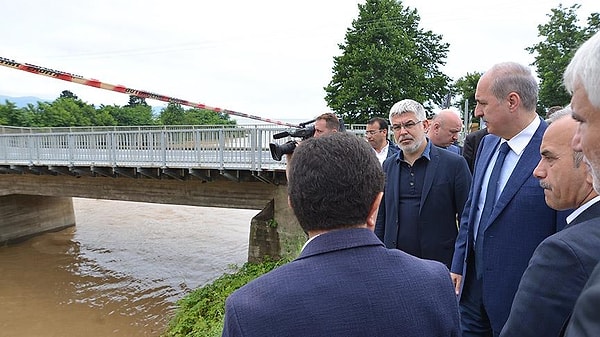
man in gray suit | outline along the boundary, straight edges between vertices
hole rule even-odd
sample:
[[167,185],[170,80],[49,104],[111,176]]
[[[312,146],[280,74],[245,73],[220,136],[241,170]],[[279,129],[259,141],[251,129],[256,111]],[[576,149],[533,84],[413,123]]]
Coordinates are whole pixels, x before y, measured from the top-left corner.
[[[575,54],[564,74],[564,80],[567,90],[572,93],[571,106],[573,110],[573,118],[578,122],[579,126],[573,140],[574,151],[582,151],[593,176],[595,190],[600,193],[600,64],[600,31],[582,45]],[[566,336],[570,337],[591,336],[600,336],[600,310],[598,310],[598,304],[600,300],[600,265],[590,278],[576,303]]]
[[583,161],[583,154],[572,150],[571,141],[579,124],[571,117],[571,110],[568,108],[554,113],[548,121],[549,125],[543,137],[540,149],[541,159],[533,173],[544,190],[546,203],[552,208],[558,210],[576,209],[567,219],[567,227],[544,240],[536,249],[522,278],[513,303],[509,317],[501,333],[501,337],[558,336],[567,321],[581,291],[600,258],[600,198],[593,188],[591,175]]
[[459,336],[458,306],[447,269],[439,262],[422,260],[395,249],[386,249],[373,232],[374,220],[382,195],[384,179],[380,164],[369,144],[355,135],[347,133],[336,133],[304,141],[296,148],[289,170],[288,181],[289,203],[301,226],[310,237],[297,259],[258,278],[234,292],[226,301],[223,336],[325,336],[329,337],[396,336],[444,337]]

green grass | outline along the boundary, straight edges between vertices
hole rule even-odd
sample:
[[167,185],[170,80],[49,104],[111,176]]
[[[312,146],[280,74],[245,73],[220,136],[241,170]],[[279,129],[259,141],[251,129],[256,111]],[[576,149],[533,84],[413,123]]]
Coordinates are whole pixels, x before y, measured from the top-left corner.
[[273,269],[292,260],[290,259],[284,259],[277,261],[268,261],[261,263],[247,263],[231,274],[225,274],[217,279],[212,283],[201,288],[195,290],[188,295],[177,302],[177,309],[175,315],[168,325],[167,329],[163,336],[168,337],[216,337],[221,336],[223,325],[225,300],[229,294],[259,276],[268,272]]

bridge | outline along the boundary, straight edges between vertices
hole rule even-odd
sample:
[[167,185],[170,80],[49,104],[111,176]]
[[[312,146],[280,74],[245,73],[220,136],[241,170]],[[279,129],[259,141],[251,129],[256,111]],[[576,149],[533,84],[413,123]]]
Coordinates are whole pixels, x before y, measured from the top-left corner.
[[[251,221],[250,239],[248,261],[259,261],[265,256],[276,258],[295,253],[306,238],[287,204],[285,161],[276,161],[271,158],[269,147],[274,135],[289,128],[268,125],[222,126],[116,127],[38,128],[20,128],[0,126],[0,244],[19,240],[48,231],[56,230],[75,225],[72,197],[120,200],[144,202],[262,210]],[[348,126],[350,132],[361,133],[365,125]]]

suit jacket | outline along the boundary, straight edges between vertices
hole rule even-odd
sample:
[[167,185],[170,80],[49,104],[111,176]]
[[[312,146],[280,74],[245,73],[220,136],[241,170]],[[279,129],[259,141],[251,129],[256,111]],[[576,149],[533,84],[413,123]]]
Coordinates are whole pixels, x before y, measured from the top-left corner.
[[[431,146],[430,153],[430,160],[427,165],[421,198],[418,223],[421,254],[420,258],[436,260],[445,264],[449,268],[451,264],[457,232],[457,218],[461,213],[467,198],[471,182],[471,175],[465,161],[461,156],[435,146]],[[386,180],[383,199],[378,212],[375,232],[388,248],[397,248],[398,229],[400,216],[398,207],[400,183],[400,152],[384,162],[383,169],[386,175]]]
[[462,153],[463,156],[466,160],[468,164],[470,171],[473,172],[477,151],[481,140],[484,136],[488,134],[487,128],[485,128],[469,133],[465,138]]
[[600,303],[600,263],[595,268],[579,297],[576,302],[571,319],[566,331],[566,337],[585,337],[600,336],[600,310],[598,310],[598,303]]
[[305,247],[297,259],[270,272],[247,284],[230,295],[226,302],[223,336],[275,336],[326,336],[330,337],[375,336],[459,336],[458,306],[447,269],[438,262],[421,260],[400,251],[386,249],[377,237],[369,229],[363,228],[334,230],[316,237]]
[[459,155],[461,155],[462,151],[462,148],[460,146],[453,144],[451,144],[445,149],[448,150]]
[[522,278],[513,302],[510,314],[500,336],[530,337],[539,336],[558,336],[562,328],[566,323],[578,297],[586,282],[600,259],[600,202],[596,202],[582,213],[561,231],[547,238],[537,247]]
[[[521,278],[536,247],[547,237],[555,233],[558,225],[565,223],[566,214],[554,211],[546,205],[543,190],[532,173],[540,158],[539,150],[543,133],[548,125],[542,120],[540,125],[527,145],[500,196],[486,226],[479,228],[485,238],[483,243],[483,299],[493,330],[500,332],[508,317],[513,299]],[[461,219],[451,271],[465,277],[467,268],[473,267],[466,263],[469,254],[473,252],[474,225],[479,197],[486,168],[500,140],[497,136],[490,134],[482,139],[477,153],[472,186]]]
[[391,157],[393,156],[400,151],[400,150],[395,143],[393,143],[388,140],[388,150],[386,159]]

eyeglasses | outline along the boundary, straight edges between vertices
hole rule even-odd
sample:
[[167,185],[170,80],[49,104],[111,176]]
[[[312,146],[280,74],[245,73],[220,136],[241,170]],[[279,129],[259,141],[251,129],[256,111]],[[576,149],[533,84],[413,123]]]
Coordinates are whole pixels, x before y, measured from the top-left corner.
[[423,121],[416,121],[418,122],[412,121],[408,121],[408,122],[397,124],[392,125],[392,127],[391,127],[393,131],[399,131],[403,128],[407,130],[409,130],[413,128],[418,124],[422,122]]
[[378,129],[380,130],[369,130],[364,133],[367,135],[371,135],[371,136],[381,132],[384,130],[382,129]]

